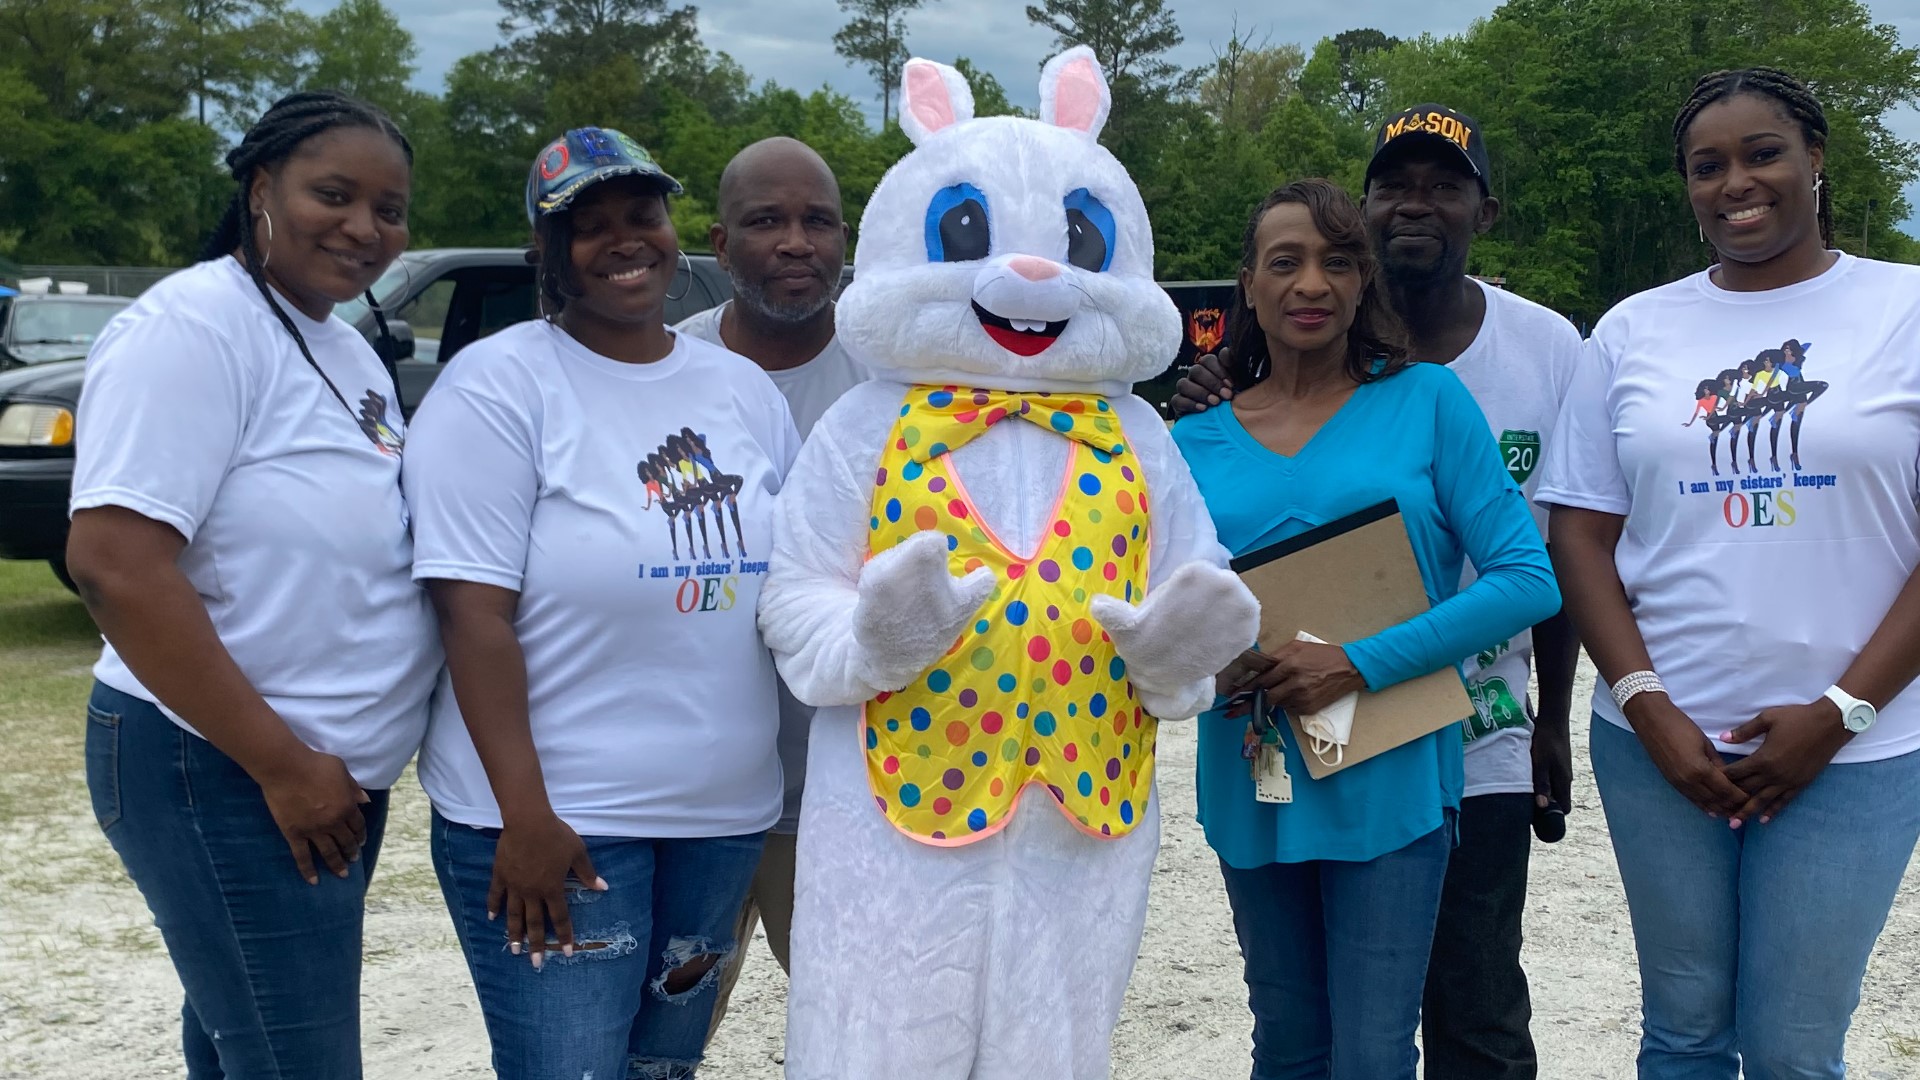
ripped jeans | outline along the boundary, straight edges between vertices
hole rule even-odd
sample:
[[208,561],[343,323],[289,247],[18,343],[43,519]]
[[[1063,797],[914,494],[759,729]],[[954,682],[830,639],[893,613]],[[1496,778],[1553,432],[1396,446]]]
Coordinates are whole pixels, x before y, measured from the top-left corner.
[[596,871],[610,886],[605,892],[568,889],[576,946],[571,959],[550,950],[540,971],[507,950],[504,917],[489,923],[486,907],[498,831],[454,823],[434,813],[431,842],[435,867],[475,984],[492,1048],[492,1064],[501,1080],[691,1080],[702,1055],[721,972],[737,946],[732,931],[760,857],[764,835],[656,840],[583,836]]

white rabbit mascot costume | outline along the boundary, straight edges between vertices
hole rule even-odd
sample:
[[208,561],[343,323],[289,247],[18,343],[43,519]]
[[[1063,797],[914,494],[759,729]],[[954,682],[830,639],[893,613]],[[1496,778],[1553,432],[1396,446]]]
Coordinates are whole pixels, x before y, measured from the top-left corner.
[[956,70],[915,58],[903,70],[901,124],[916,146],[876,188],[862,221],[854,279],[837,306],[838,337],[879,376],[847,393],[816,425],[783,490],[759,620],[791,691],[817,707],[797,858],[786,1076],[800,1080],[1098,1080],[1109,1075],[1109,1044],[1140,941],[1160,826],[1154,788],[1155,718],[1188,719],[1213,703],[1213,676],[1256,637],[1257,604],[1234,575],[1163,420],[1128,388],[1161,372],[1180,344],[1178,310],[1154,282],[1151,231],[1136,185],[1096,138],[1110,108],[1109,92],[1089,49],[1060,54],[1043,71],[1041,119],[973,118],[969,86]]

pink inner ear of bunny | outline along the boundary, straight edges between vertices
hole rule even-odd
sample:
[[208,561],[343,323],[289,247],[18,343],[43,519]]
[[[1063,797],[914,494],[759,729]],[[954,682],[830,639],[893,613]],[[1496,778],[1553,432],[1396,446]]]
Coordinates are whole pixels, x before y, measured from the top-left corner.
[[913,115],[928,132],[939,131],[955,123],[955,117],[948,88],[940,73],[930,65],[909,64],[906,74],[908,106]]
[[1057,126],[1083,131],[1091,131],[1098,115],[1101,104],[1098,78],[1091,59],[1078,59],[1064,66],[1060,73],[1055,92],[1054,120]]

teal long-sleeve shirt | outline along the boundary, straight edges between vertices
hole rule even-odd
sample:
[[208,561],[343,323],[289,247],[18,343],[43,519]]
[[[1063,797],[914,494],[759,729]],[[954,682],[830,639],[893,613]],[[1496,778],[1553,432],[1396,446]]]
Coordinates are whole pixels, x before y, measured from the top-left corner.
[[[1361,387],[1294,457],[1279,455],[1253,439],[1226,405],[1179,421],[1173,432],[1213,517],[1221,543],[1238,557],[1392,498],[1399,506],[1432,608],[1366,639],[1341,643],[1371,691],[1445,668],[1557,612],[1560,599],[1547,556],[1523,496],[1507,474],[1482,412],[1457,377],[1441,365],[1417,364]],[[1258,803],[1241,749],[1246,720],[1225,718],[1217,708],[1199,718],[1198,813],[1210,843],[1226,863],[1237,868],[1318,860],[1366,861],[1399,849],[1441,826],[1446,808],[1458,808],[1464,786],[1461,734],[1452,726],[1319,780],[1311,779],[1292,737],[1283,740],[1295,801],[1284,805]],[[1471,558],[1479,576],[1466,590],[1458,589],[1464,558]]]

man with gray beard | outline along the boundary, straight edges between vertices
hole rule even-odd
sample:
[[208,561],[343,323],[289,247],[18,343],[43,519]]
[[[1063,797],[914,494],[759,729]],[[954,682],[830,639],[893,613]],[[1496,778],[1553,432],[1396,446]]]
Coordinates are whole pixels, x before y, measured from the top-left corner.
[[849,230],[842,215],[837,179],[822,158],[802,142],[780,136],[752,144],[735,156],[722,173],[710,242],[719,263],[731,279],[735,297],[727,303],[690,317],[674,328],[744,355],[765,369],[786,398],[803,439],[821,414],[849,388],[871,377],[835,340],[833,302],[844,266]]
[[[797,140],[778,136],[752,144],[735,156],[722,173],[710,242],[719,264],[731,278],[734,294],[731,301],[682,321],[675,330],[729,349],[761,365],[785,397],[803,439],[823,413],[848,390],[871,375],[838,344],[834,332],[834,299],[844,266],[848,236],[837,179],[819,154]],[[737,949],[723,971],[709,1035],[718,1028],[757,921],[764,923],[771,951],[785,970],[793,907],[795,842],[806,763],[807,738],[814,710],[798,702],[781,683],[779,750],[786,783],[782,817],[768,835],[763,856],[736,928]]]

